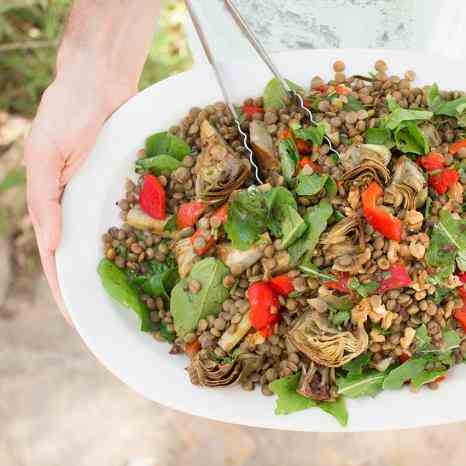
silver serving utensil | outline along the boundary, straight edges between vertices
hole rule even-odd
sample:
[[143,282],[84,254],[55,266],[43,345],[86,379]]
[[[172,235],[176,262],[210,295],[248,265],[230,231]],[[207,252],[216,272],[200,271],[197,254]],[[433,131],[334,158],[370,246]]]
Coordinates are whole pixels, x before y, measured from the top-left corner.
[[207,58],[213,69],[222,92],[224,99],[234,118],[244,146],[248,154],[249,159],[254,171],[255,178],[258,184],[264,184],[260,177],[260,170],[255,158],[254,153],[248,143],[248,137],[241,127],[240,116],[235,107],[230,100],[221,72],[209,46],[209,44],[202,28],[198,17],[192,5],[191,0],[185,0],[186,5],[201,43],[206,54]]
[[[307,115],[311,124],[317,127],[318,123],[314,118],[312,113],[304,104],[303,98],[300,94],[291,88],[278,69],[255,34],[246,22],[232,0],[224,0],[224,3],[237,24],[245,36],[280,84],[286,94],[293,98],[298,102],[299,106]],[[330,151],[340,157],[340,155],[333,145],[329,137],[325,134],[324,139],[329,147]]]

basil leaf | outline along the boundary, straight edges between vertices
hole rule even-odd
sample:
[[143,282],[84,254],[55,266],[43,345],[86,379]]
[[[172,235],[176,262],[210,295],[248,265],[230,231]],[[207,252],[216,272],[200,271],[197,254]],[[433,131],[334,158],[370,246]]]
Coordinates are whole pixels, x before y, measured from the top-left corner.
[[303,236],[288,249],[292,263],[297,264],[303,255],[306,254],[311,257],[321,235],[327,227],[327,223],[333,212],[333,208],[328,200],[324,199],[317,205],[309,208],[306,212],[304,219],[308,227]]
[[177,159],[169,155],[163,154],[157,156],[136,160],[136,167],[141,168],[145,170],[149,170],[158,176],[165,172],[169,172],[170,173],[182,166],[182,163]]
[[310,175],[299,175],[297,179],[297,185],[295,191],[297,195],[302,196],[310,196],[315,195],[322,191],[328,179],[328,175],[322,175],[314,173]]
[[279,143],[279,155],[281,163],[281,171],[286,183],[290,183],[293,179],[299,159],[299,155],[296,147],[294,142],[290,139],[286,139]]
[[363,284],[359,282],[359,280],[354,277],[348,282],[348,288],[352,289],[358,293],[361,297],[365,298],[369,296],[375,292],[379,288],[379,284],[377,282],[371,281],[367,283]]
[[415,122],[411,121],[401,123],[394,133],[396,146],[401,152],[422,155],[426,154],[430,152],[430,146],[428,141],[424,134],[417,126]]
[[[229,273],[229,269],[219,260],[211,257],[201,260],[194,265],[188,278],[182,279],[172,290],[170,302],[170,311],[173,318],[177,335],[182,337],[196,328],[199,320],[211,315],[217,316],[221,311],[223,303],[229,295],[229,291],[223,284],[223,279]],[[201,288],[199,292],[193,293],[189,291],[188,284],[191,280],[196,280],[201,284]]]
[[464,96],[458,98],[453,100],[448,101],[442,98],[439,92],[438,85],[434,83],[429,89],[427,95],[428,106],[432,110],[435,115],[440,115],[454,117],[459,118],[463,113],[466,109],[466,97]]
[[319,124],[316,126],[311,126],[303,128],[297,126],[293,128],[293,132],[296,137],[302,139],[306,141],[310,141],[316,146],[320,146],[326,133],[326,128],[323,124]]
[[282,223],[284,215],[284,207],[288,206],[296,210],[298,206],[293,194],[284,187],[276,187],[265,194],[265,200],[268,211],[267,227],[272,234],[276,237],[282,237]]
[[267,230],[267,223],[268,215],[266,203],[264,195],[259,191],[250,189],[241,191],[234,195],[229,203],[227,221],[225,225],[225,230],[232,244],[235,249],[246,250],[259,238],[259,236]]
[[146,157],[153,157],[164,154],[171,156],[180,161],[187,155],[191,153],[191,147],[181,139],[167,132],[160,132],[152,135],[146,139],[145,149]]
[[348,398],[359,398],[365,396],[369,396],[374,397],[383,390],[383,386],[386,375],[385,373],[381,373],[375,370],[371,370],[365,374],[346,376],[348,377],[338,377],[337,379],[338,393]]
[[359,376],[362,375],[363,371],[368,365],[371,359],[371,354],[368,352],[366,352],[342,366],[343,370],[347,371],[347,377]]
[[340,423],[340,425],[344,427],[347,426],[349,414],[348,413],[345,400],[343,396],[341,396],[335,401],[327,401],[318,403],[319,408],[331,415]]
[[[272,78],[267,84],[264,90],[263,95],[263,101],[265,109],[274,108],[278,110],[285,107],[287,99],[287,94],[280,83],[276,78]],[[291,89],[295,91],[299,94],[304,94],[304,89],[300,86],[288,80],[285,80]]]
[[395,144],[393,138],[392,133],[389,129],[385,128],[369,128],[365,134],[365,140],[367,144],[383,145],[389,148],[393,148]]
[[400,389],[403,385],[407,381],[411,380],[422,373],[428,361],[428,359],[424,357],[413,357],[398,367],[392,370],[385,379],[383,385],[383,389]]
[[283,247],[287,248],[303,235],[307,228],[306,223],[295,209],[287,205],[282,207],[283,218],[282,225],[283,238],[282,243]]
[[104,288],[110,297],[122,305],[133,310],[140,317],[141,323],[141,331],[151,331],[157,328],[156,324],[151,321],[150,316],[150,311],[147,307],[141,300],[136,287],[132,285],[130,279],[125,272],[110,261],[106,259],[102,259],[98,267],[98,273]]

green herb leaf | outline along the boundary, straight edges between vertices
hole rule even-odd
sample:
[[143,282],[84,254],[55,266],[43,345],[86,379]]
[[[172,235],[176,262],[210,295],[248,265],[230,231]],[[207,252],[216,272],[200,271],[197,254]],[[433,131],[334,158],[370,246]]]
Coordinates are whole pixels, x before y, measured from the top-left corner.
[[393,131],[399,127],[401,123],[408,121],[425,120],[429,120],[433,117],[433,113],[429,111],[408,109],[405,109],[399,106],[394,99],[387,99],[388,106],[391,112],[388,116],[383,123],[383,127],[387,128]]
[[311,257],[321,235],[327,227],[327,223],[334,210],[327,199],[322,199],[318,205],[309,208],[306,212],[304,219],[308,227],[302,237],[291,246],[288,250],[293,264],[297,264],[303,255],[306,254]]
[[355,111],[364,110],[365,108],[361,101],[353,96],[348,94],[347,99],[347,103],[343,106],[343,110],[348,112],[349,111]]
[[145,149],[146,157],[154,157],[162,154],[171,156],[180,161],[187,155],[191,153],[191,147],[178,137],[167,132],[160,132],[152,135],[146,139]]
[[431,213],[432,199],[430,196],[428,196],[425,203],[425,208],[424,215],[425,219],[427,219],[429,218]]
[[156,325],[150,320],[150,312],[146,305],[140,299],[138,291],[131,283],[130,279],[125,272],[110,261],[106,259],[102,259],[98,267],[98,273],[104,288],[110,297],[122,305],[133,310],[140,317],[141,323],[141,331],[150,331],[156,329]]
[[5,176],[0,183],[0,192],[5,192],[17,186],[22,185],[26,183],[26,174],[24,168],[14,168],[9,171]]
[[[273,77],[267,84],[264,90],[263,95],[263,101],[265,109],[274,108],[278,110],[285,107],[287,99],[287,94],[277,79]],[[291,89],[302,95],[304,93],[304,89],[300,86],[288,80],[286,80]]]
[[385,128],[369,128],[365,134],[365,140],[367,144],[383,145],[389,148],[393,148],[395,144],[393,138],[392,133],[389,129]]
[[418,374],[411,379],[411,386],[416,389],[418,389],[422,386],[426,384],[434,381],[440,377],[446,375],[448,371],[446,368],[441,370],[424,371]]
[[353,277],[348,283],[348,288],[352,289],[358,293],[361,297],[366,298],[372,294],[378,289],[379,285],[377,282],[371,281],[362,285],[357,278]]
[[371,359],[371,353],[366,352],[342,366],[343,370],[347,371],[347,377],[359,376],[363,374],[363,370],[367,367]]
[[421,326],[416,329],[416,336],[415,334],[416,341],[416,345],[417,351],[420,351],[425,348],[430,347],[432,338],[428,335],[427,325],[423,324]]
[[423,133],[417,126],[415,122],[411,121],[407,121],[400,124],[394,133],[396,146],[401,152],[422,155],[426,154],[430,152],[430,146],[428,140]]
[[430,278],[434,283],[441,285],[454,272],[455,266],[455,259],[457,250],[444,233],[439,224],[437,224],[433,228],[428,249],[426,255],[426,261],[429,266],[438,268],[436,275]]
[[136,166],[145,170],[149,170],[158,176],[166,172],[170,173],[174,171],[183,164],[177,159],[169,155],[163,154],[157,156],[136,160]]
[[283,222],[282,220],[282,229],[283,235],[282,244],[284,248],[287,248],[302,236],[306,230],[307,226],[305,222],[296,210],[288,205],[282,207]]
[[328,179],[328,175],[322,175],[314,173],[310,175],[299,175],[297,179],[297,185],[295,191],[297,195],[302,196],[310,196],[315,195],[322,191]]
[[423,372],[426,365],[428,361],[425,357],[413,357],[398,367],[392,370],[385,379],[383,385],[383,389],[400,389],[403,385],[406,382],[413,379],[418,376]]
[[434,83],[429,89],[427,95],[428,105],[430,109],[436,115],[441,115],[453,117],[460,118],[466,109],[466,97],[464,96],[458,98],[453,100],[448,101],[442,98],[439,91],[438,85]]
[[446,298],[448,296],[453,292],[453,290],[445,287],[439,286],[437,286],[433,295],[433,299],[435,304],[441,304]]
[[347,324],[351,318],[351,314],[350,311],[345,310],[339,311],[336,309],[330,308],[329,316],[328,316],[331,323],[336,327]]
[[168,300],[171,292],[174,287],[179,280],[178,272],[176,267],[171,268],[166,264],[155,261],[151,261],[148,265],[149,269],[147,273],[143,275],[133,277],[132,282],[140,287],[143,292],[153,297],[162,297]]
[[341,396],[335,401],[328,401],[319,403],[318,405],[321,409],[334,417],[339,422],[341,426],[346,427],[348,422],[348,413],[345,400],[343,396]]
[[[223,303],[229,295],[229,290],[223,284],[223,279],[229,273],[229,269],[219,260],[211,257],[202,260],[194,265],[189,277],[180,281],[172,290],[170,302],[170,311],[173,317],[177,335],[182,337],[196,328],[199,320],[205,318],[210,315],[218,315],[221,311]],[[193,293],[189,291],[188,285],[191,280],[196,280],[201,284],[201,288],[199,292]]]
[[311,262],[310,258],[306,257],[303,262],[299,267],[299,268],[304,275],[314,276],[322,280],[327,281],[337,281],[338,279],[334,275],[328,274],[322,271],[315,265]]
[[252,244],[258,240],[259,236],[267,230],[268,212],[264,194],[254,189],[243,190],[235,194],[229,204],[227,221],[225,225],[225,230],[235,249],[247,250]]
[[366,396],[374,397],[383,390],[384,381],[387,373],[381,373],[375,370],[371,370],[365,374],[353,375],[345,377],[338,377],[337,379],[338,393],[348,398],[358,398]]
[[286,139],[279,143],[279,154],[281,163],[281,167],[282,173],[286,183],[290,183],[293,179],[299,159],[299,155],[296,147],[294,142],[290,139]]
[[297,208],[297,203],[292,193],[284,187],[276,187],[265,194],[265,200],[268,211],[267,227],[275,237],[282,237],[282,225],[284,214],[284,207],[287,206],[296,210]]
[[316,126],[310,126],[305,128],[301,128],[300,126],[293,127],[293,133],[297,138],[302,139],[306,141],[310,141],[316,146],[320,146],[326,133],[326,128],[324,124],[319,124]]
[[177,228],[177,220],[176,215],[172,215],[167,222],[164,227],[164,231],[166,231],[171,232],[176,230]]
[[288,377],[278,379],[270,383],[269,382],[269,387],[272,392],[278,396],[277,402],[276,403],[275,414],[280,415],[285,415],[318,406],[316,402],[303,396],[296,391],[298,387],[301,374],[297,373]]

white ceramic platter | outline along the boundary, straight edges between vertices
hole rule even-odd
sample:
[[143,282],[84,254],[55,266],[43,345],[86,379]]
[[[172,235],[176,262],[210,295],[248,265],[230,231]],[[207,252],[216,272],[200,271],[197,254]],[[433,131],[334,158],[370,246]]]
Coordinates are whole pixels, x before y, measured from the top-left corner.
[[[115,202],[123,196],[125,179],[132,171],[137,150],[143,147],[144,139],[153,132],[165,130],[177,122],[194,106],[204,106],[222,99],[211,68],[203,67],[170,78],[151,87],[132,99],[107,122],[87,163],[67,187],[64,199],[64,228],[62,244],[57,254],[59,279],[65,302],[76,328],[90,349],[103,364],[120,379],[145,397],[175,409],[216,420],[261,427],[302,431],[361,431],[395,429],[452,422],[466,419],[466,403],[459,402],[466,391],[466,366],[458,367],[438,391],[423,390],[420,394],[412,394],[408,390],[385,392],[376,398],[348,400],[350,419],[347,429],[341,429],[333,418],[316,409],[285,416],[274,416],[274,397],[264,397],[257,390],[251,394],[235,387],[221,390],[203,389],[191,385],[184,369],[188,363],[184,356],[168,355],[168,345],[155,342],[150,336],[139,332],[137,319],[133,312],[122,308],[106,296],[95,270],[101,256],[101,237],[108,227],[120,223]],[[383,50],[312,50],[278,54],[274,58],[285,76],[307,87],[313,75],[330,78],[333,61],[343,59],[347,65],[347,74],[363,74],[372,69],[375,61],[381,57],[389,64],[390,72],[401,75],[408,69],[415,70],[422,85],[434,82],[447,89],[464,89],[465,64],[419,53]],[[260,95],[270,75],[260,63],[234,63],[226,66],[232,89],[240,102],[242,98]]]

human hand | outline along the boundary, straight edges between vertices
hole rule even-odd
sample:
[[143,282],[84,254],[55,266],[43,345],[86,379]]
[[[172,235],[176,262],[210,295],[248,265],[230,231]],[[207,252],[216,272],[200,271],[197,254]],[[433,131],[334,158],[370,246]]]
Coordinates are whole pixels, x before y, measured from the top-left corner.
[[25,146],[25,161],[27,169],[29,211],[36,235],[43,268],[56,302],[65,316],[67,316],[57,279],[57,272],[55,262],[55,252],[60,242],[62,226],[61,198],[64,188],[70,179],[83,164],[93,147],[104,122],[111,114],[137,91],[136,82],[114,85],[109,85],[103,74],[98,80],[93,73],[83,73],[74,66],[68,71],[58,76],[43,95],[38,112]]

